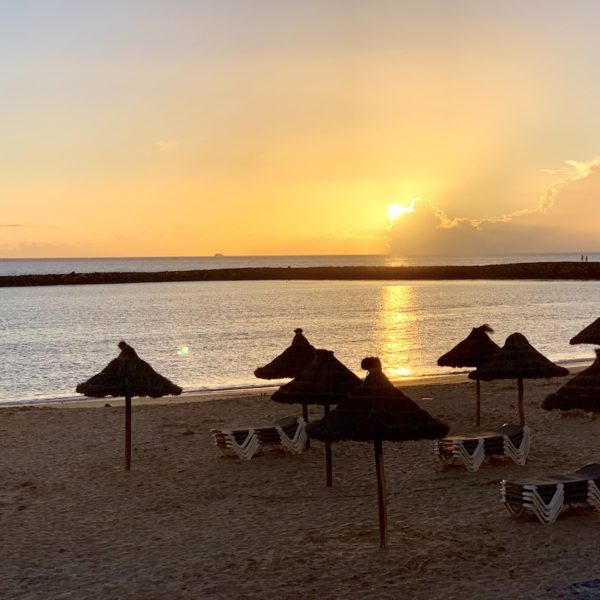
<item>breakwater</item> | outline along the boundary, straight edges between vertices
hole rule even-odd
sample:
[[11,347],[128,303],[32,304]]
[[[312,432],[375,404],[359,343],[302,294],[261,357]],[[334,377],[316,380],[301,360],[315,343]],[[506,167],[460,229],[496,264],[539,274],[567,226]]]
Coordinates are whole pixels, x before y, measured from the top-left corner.
[[532,262],[494,265],[445,266],[404,266],[396,267],[374,266],[296,267],[216,269],[150,272],[105,272],[0,276],[0,287],[13,287],[71,285],[111,284],[196,281],[323,280],[467,280],[600,280],[600,262]]

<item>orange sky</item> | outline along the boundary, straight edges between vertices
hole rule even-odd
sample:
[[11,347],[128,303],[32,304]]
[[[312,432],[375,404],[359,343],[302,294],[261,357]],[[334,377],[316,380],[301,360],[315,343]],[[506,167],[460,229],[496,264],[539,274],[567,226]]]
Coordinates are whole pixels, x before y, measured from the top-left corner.
[[[600,46],[595,28],[600,12],[598,4],[582,0],[575,11],[565,2],[394,2],[233,0],[194,2],[73,3],[65,0],[45,5],[27,0],[6,10],[0,23],[0,57],[6,93],[0,96],[3,139],[0,145],[0,257],[289,254],[416,252],[423,253],[479,252],[493,246],[493,252],[595,250],[600,214],[600,176],[592,169],[581,176],[568,160],[591,164],[600,154],[600,86],[597,81]],[[400,218],[391,232],[386,207],[418,198],[417,213]],[[498,221],[522,210],[535,211],[513,227],[497,227]],[[536,211],[549,188],[556,191],[556,203]],[[585,181],[585,193],[572,192]]]

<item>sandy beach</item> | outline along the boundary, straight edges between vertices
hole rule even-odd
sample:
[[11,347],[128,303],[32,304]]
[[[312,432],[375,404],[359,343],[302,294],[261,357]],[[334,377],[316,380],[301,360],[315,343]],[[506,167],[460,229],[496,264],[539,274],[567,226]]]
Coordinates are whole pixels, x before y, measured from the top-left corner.
[[[600,564],[597,549],[600,515],[593,511],[566,512],[552,526],[512,518],[499,501],[499,480],[571,470],[600,459],[597,449],[600,423],[581,416],[562,419],[539,408],[542,399],[564,382],[560,379],[525,382],[526,418],[534,433],[528,465],[520,467],[510,463],[488,465],[472,475],[463,469],[444,469],[433,454],[431,441],[384,445],[388,500],[388,549],[378,550],[377,503],[372,444],[342,443],[333,447],[334,487],[325,488],[323,446],[317,442],[301,455],[268,452],[247,462],[220,456],[211,440],[210,427],[267,424],[286,414],[300,414],[299,407],[277,405],[267,394],[185,397],[182,402],[147,403],[133,400],[133,471],[122,471],[123,402],[113,399],[89,404],[0,409],[0,599],[122,599],[295,598],[569,598],[568,585],[598,577]],[[401,388],[434,416],[450,424],[452,433],[474,431],[474,384],[461,378],[408,386]],[[491,430],[516,419],[516,384],[507,381],[482,384],[482,430]],[[310,418],[319,418],[320,409],[313,409]]]

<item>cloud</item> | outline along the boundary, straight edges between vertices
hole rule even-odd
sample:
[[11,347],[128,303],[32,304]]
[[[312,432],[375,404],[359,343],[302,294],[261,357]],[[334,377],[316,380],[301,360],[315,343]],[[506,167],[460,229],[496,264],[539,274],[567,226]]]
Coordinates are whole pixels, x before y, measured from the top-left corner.
[[0,228],[12,228],[25,227],[25,225],[24,224],[10,223],[0,223]]
[[450,216],[430,201],[420,200],[415,203],[415,212],[402,216],[390,230],[390,252],[395,255],[412,254],[491,254],[537,252],[578,252],[598,249],[598,227],[600,223],[600,159],[585,162],[567,161],[568,168],[559,170],[563,178],[550,185],[535,205],[490,219],[474,219]]
[[179,144],[180,143],[176,140],[161,140],[157,142],[156,141],[155,146],[162,152],[169,151],[175,149]]
[[569,160],[565,163],[571,168],[555,171],[553,173],[563,175],[562,179],[552,184],[541,197],[538,204],[535,208],[521,210],[502,217],[502,220],[509,220],[513,218],[529,214],[544,213],[548,211],[553,206],[556,197],[560,190],[568,183],[587,178],[589,176],[600,167],[600,159],[597,158],[591,161],[581,162]]

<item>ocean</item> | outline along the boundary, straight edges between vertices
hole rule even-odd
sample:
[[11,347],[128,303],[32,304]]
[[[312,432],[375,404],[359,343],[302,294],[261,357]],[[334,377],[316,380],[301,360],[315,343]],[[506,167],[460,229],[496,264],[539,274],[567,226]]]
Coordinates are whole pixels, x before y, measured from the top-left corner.
[[[455,371],[437,366],[437,358],[466,336],[472,327],[487,323],[495,329],[494,339],[500,346],[511,332],[521,331],[540,352],[563,365],[591,362],[594,354],[591,346],[569,346],[568,339],[600,315],[600,281],[420,281],[416,282],[342,281],[225,281],[13,288],[0,288],[0,403],[27,403],[76,397],[75,386],[103,368],[118,353],[117,344],[123,338],[160,372],[188,391],[251,388],[278,383],[257,380],[252,372],[289,346],[295,328],[300,326],[313,346],[334,350],[337,357],[359,375],[361,358],[373,355],[380,356],[386,373],[395,380],[447,374]],[[510,257],[425,257],[405,259],[372,256],[328,257],[221,257],[199,258],[0,260],[0,274],[173,270],[251,266],[303,266],[405,264],[492,264],[541,260],[580,260],[580,255],[517,255]],[[600,260],[600,255],[588,254],[588,260]]]
[[[499,255],[415,256],[397,257],[378,255],[280,256],[224,256],[200,257],[105,258],[45,259],[0,259],[0,275],[54,274],[102,272],[148,272],[211,269],[274,267],[367,266],[433,266],[456,265],[481,265],[532,262],[551,262],[580,261],[583,254],[513,254]],[[600,253],[588,253],[588,261],[600,261]]]

